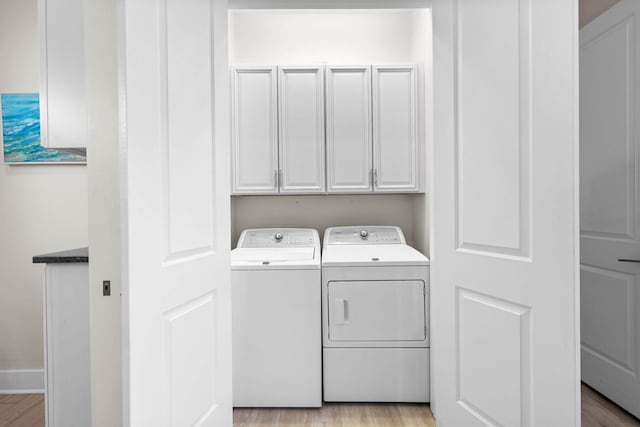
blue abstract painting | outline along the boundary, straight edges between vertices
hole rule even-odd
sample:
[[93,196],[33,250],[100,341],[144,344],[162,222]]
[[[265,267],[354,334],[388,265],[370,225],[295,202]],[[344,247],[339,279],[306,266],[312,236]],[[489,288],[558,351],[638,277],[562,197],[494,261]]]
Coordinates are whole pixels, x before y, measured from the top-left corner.
[[0,104],[2,112],[2,133],[4,149],[4,163],[54,163],[58,162],[69,163],[86,163],[86,157],[81,155],[43,147],[40,143],[40,123],[39,94],[35,93],[25,94],[0,94]]

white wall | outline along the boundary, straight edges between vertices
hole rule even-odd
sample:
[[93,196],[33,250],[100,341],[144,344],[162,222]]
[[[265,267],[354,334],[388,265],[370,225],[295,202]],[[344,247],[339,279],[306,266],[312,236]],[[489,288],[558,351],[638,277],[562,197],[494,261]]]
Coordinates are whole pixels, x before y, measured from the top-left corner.
[[[426,61],[431,43],[429,11],[424,9],[402,10],[360,10],[235,10],[230,12],[230,63],[235,64],[291,64],[328,63],[338,64],[420,62]],[[232,246],[235,247],[239,233],[246,228],[278,226],[313,227],[322,232],[327,226],[350,225],[398,225],[403,229],[408,241],[422,251],[428,251],[427,197],[423,195],[333,195],[329,196],[232,196]]]
[[[43,324],[42,309],[44,268],[42,264],[32,264],[31,259],[33,255],[66,249],[87,246],[87,188],[86,167],[79,165],[52,165],[8,166],[0,163],[0,371],[43,369]],[[0,0],[0,93],[35,92],[39,91],[39,42],[36,0]]]
[[412,60],[413,15],[411,11],[385,10],[374,11],[360,10],[299,10],[295,11],[281,10],[260,11],[252,10],[235,10],[230,13],[230,63],[285,64],[302,64],[327,62],[337,64],[351,64],[381,62],[406,62]]
[[[89,234],[90,261],[89,266],[91,321],[91,347],[92,423],[93,427],[121,425],[122,413],[121,297],[120,248],[120,223],[118,113],[117,13],[117,0],[85,0],[85,28],[89,29],[85,35],[85,45],[86,89],[90,121],[88,150]],[[102,280],[111,280],[111,296],[102,296]]]
[[307,196],[232,196],[232,247],[235,247],[241,231],[248,228],[265,227],[293,227],[316,228],[322,238],[325,228],[332,226],[363,225],[395,225],[402,228],[409,243],[413,245],[414,212],[411,195],[360,195],[356,196],[346,195],[311,195]]

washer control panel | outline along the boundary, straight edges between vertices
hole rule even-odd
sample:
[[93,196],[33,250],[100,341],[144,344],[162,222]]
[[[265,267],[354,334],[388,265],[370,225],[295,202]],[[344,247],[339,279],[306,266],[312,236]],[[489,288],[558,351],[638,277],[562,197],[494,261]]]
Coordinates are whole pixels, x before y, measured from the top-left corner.
[[243,231],[239,239],[237,247],[243,248],[285,247],[318,246],[318,238],[317,231],[312,229],[282,229],[250,229]]
[[328,228],[325,233],[324,244],[351,244],[355,245],[372,244],[407,244],[402,231],[399,227],[391,226],[357,226],[353,227],[338,227]]

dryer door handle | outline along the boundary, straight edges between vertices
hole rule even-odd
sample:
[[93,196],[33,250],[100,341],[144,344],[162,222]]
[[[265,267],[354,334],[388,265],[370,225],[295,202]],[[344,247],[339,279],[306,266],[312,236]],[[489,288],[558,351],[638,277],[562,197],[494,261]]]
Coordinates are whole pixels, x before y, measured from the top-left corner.
[[348,300],[343,298],[334,298],[333,311],[333,323],[337,325],[344,324],[349,324],[349,307]]

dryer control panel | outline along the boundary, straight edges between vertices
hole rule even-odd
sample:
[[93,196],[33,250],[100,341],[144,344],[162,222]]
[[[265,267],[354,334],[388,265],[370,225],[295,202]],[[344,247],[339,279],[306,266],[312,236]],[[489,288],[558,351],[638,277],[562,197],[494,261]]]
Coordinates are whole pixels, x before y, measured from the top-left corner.
[[324,244],[351,244],[355,245],[376,244],[407,244],[402,231],[399,227],[391,226],[351,226],[349,227],[338,227],[328,228],[325,232]]
[[312,229],[292,229],[286,228],[278,229],[275,228],[271,229],[250,229],[243,231],[239,239],[237,248],[255,248],[284,247],[318,246],[319,242],[319,238],[316,230]]

